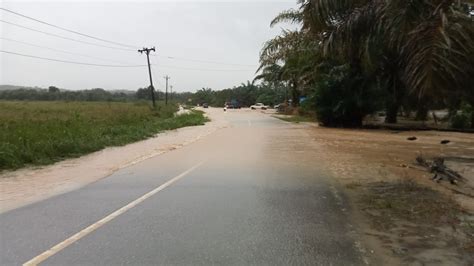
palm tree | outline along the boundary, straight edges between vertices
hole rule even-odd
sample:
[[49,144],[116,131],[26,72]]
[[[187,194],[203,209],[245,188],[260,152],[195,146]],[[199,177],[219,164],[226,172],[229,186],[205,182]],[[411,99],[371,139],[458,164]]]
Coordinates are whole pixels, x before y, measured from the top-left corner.
[[262,66],[278,61],[285,61],[299,49],[309,48],[313,51],[320,51],[325,57],[338,58],[348,63],[354,73],[361,73],[374,80],[370,75],[377,75],[381,81],[380,85],[384,86],[388,94],[387,107],[389,122],[396,122],[396,114],[403,98],[409,93],[421,99],[429,97],[441,97],[454,91],[463,91],[472,98],[473,90],[468,88],[474,81],[473,54],[474,56],[474,26],[466,8],[466,1],[456,0],[421,0],[417,1],[395,0],[298,0],[299,9],[281,12],[272,22],[272,26],[283,21],[301,24],[300,30],[291,32],[287,31],[280,36],[268,42],[262,51],[261,58]]
[[[314,69],[312,65],[316,63],[316,54],[318,43],[313,39],[309,38],[307,33],[304,29],[291,31],[287,30],[283,30],[282,34],[266,42],[260,54],[260,66],[257,72],[262,71],[255,79],[263,79],[269,82],[283,82],[290,87],[292,99],[292,105],[297,106],[299,102],[299,97],[303,86],[310,75],[308,73]],[[272,21],[271,26],[288,19],[298,23],[300,14],[293,10],[283,12]]]

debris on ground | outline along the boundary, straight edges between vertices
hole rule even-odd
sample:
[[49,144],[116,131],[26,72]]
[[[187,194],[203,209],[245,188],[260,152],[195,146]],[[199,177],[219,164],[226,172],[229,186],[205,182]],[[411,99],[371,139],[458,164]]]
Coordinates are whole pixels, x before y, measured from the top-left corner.
[[416,156],[416,160],[418,164],[424,167],[435,175],[431,179],[437,182],[444,180],[448,180],[452,184],[458,184],[458,182],[465,182],[464,177],[457,172],[451,169],[445,165],[445,159],[441,157],[435,157],[432,161],[428,161],[421,156]]
[[412,141],[417,140],[417,137],[413,136],[411,137],[409,137],[406,139]]

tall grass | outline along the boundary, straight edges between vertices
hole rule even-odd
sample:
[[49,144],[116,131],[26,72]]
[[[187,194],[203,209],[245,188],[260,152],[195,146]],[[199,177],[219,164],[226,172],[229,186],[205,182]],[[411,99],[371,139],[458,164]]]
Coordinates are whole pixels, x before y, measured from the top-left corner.
[[66,158],[75,157],[111,146],[118,146],[150,137],[161,131],[187,126],[202,124],[208,121],[200,111],[174,117],[174,113],[178,108],[174,105],[165,106],[160,105],[154,110],[145,103],[73,102],[28,102],[0,101],[0,170],[21,168],[26,165],[39,165],[48,164]]

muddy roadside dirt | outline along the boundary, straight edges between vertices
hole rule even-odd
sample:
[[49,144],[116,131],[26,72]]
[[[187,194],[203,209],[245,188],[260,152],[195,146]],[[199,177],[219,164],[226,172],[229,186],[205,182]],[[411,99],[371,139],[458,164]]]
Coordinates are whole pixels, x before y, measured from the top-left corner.
[[[306,130],[320,150],[317,160],[321,162],[333,177],[344,187],[352,206],[354,220],[367,246],[367,255],[377,259],[378,263],[386,265],[474,265],[474,134],[431,131],[405,131],[332,129],[319,127],[313,123],[303,123]],[[420,154],[425,158],[444,157],[448,166],[466,177],[466,182],[455,185],[445,181],[438,183],[431,180],[433,175],[417,165],[415,160]],[[444,140],[449,140],[448,144],[440,144]]]

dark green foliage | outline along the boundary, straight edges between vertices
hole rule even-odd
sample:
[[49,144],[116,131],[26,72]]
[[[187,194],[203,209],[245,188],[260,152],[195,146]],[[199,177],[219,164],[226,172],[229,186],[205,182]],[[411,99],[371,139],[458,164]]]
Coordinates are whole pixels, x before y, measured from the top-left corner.
[[325,126],[357,127],[362,125],[362,121],[365,116],[374,112],[380,107],[380,93],[377,88],[365,82],[363,76],[352,73],[347,65],[334,67],[327,76],[323,78],[315,85],[313,93],[309,101],[313,102],[319,122]]
[[209,88],[204,88],[196,92],[192,97],[194,104],[198,104],[207,103],[212,106],[217,107],[223,107],[226,102],[236,102],[243,107],[247,107],[259,102],[269,105],[274,105],[284,101],[286,88],[280,84],[270,84],[266,83],[258,85],[254,85],[248,81],[247,82],[233,88],[216,91]]
[[470,127],[474,129],[474,125],[471,124],[473,119],[472,116],[474,116],[474,112],[473,114],[474,109],[469,104],[463,103],[465,104],[462,104],[461,110],[455,114],[451,117],[451,126],[454,128],[461,129],[465,129]]
[[55,87],[56,86],[51,86],[48,88],[48,92],[51,93],[58,93],[60,92],[59,88]]
[[[151,93],[149,87],[143,88],[139,88],[136,92],[124,90],[120,91],[108,91],[100,88],[87,90],[79,90],[75,91],[63,89],[60,89],[54,86],[51,86],[47,89],[15,86],[5,85],[0,85],[0,100],[41,101],[95,101],[128,102],[146,100],[151,102]],[[188,103],[192,99],[194,94],[190,92],[184,92],[174,93],[169,92],[168,99],[172,102]],[[155,88],[155,99],[162,102],[165,98],[165,93]]]
[[[136,98],[142,100],[151,100],[151,89],[149,88],[139,88],[135,94]],[[155,93],[155,99],[158,99],[158,94],[155,90],[154,95]]]
[[454,115],[451,119],[451,126],[454,128],[459,129],[463,129],[468,128],[469,124],[469,119],[470,119],[468,115],[464,113]]
[[[385,110],[387,123],[396,123],[400,109],[407,114],[416,111],[418,120],[427,120],[428,110],[452,107],[446,100],[453,102],[462,98],[470,103],[474,103],[474,67],[474,30],[472,16],[468,14],[472,7],[472,1],[438,0],[411,1],[399,0],[346,0],[342,1],[328,0],[298,1],[298,8],[281,12],[271,23],[271,27],[283,21],[293,23],[299,26],[290,30],[284,29],[281,34],[266,42],[260,54],[261,72],[257,77],[269,82],[283,82],[290,88],[293,108],[298,105],[298,95],[306,95],[313,99],[313,105],[324,125],[339,126],[359,126],[364,115],[376,110]],[[327,70],[321,72],[321,66],[327,65],[331,68],[342,64],[350,66],[350,80],[333,83],[325,77]],[[474,119],[471,115],[467,115],[473,128]],[[462,119],[456,117],[458,125]]]
[[0,91],[0,100],[18,100],[41,101],[53,101],[57,100],[66,101],[129,101],[136,100],[135,94],[131,92],[109,91],[99,88],[87,90],[69,91],[71,90],[61,90],[51,85],[48,89],[36,89],[26,88]]
[[271,92],[263,92],[257,97],[256,102],[263,103],[266,105],[270,105],[272,106],[279,103],[280,102],[276,102],[275,95],[273,91],[269,91]]
[[[225,102],[229,102],[233,101],[238,103],[243,107],[249,106],[259,102],[269,105],[279,104],[285,100],[288,89],[283,83],[265,83],[256,85],[248,81],[247,82],[235,87],[222,90],[213,90],[210,88],[202,88],[194,93],[190,92],[178,92],[169,93],[168,98],[170,102],[195,105],[206,103],[215,107],[223,107]],[[6,89],[0,91],[0,100],[40,101],[83,101],[92,102],[97,101],[120,102],[151,101],[151,93],[149,88],[139,88],[136,92],[130,91],[108,91],[101,89],[81,90],[73,91],[62,89],[52,86],[47,89],[35,88],[23,88],[16,86],[6,86]],[[164,101],[165,97],[164,93],[155,89],[155,98],[159,101]]]
[[209,88],[202,88],[202,89],[195,92],[193,96],[193,100],[195,104],[201,104],[205,103],[210,104],[215,104],[213,95],[213,91]]

